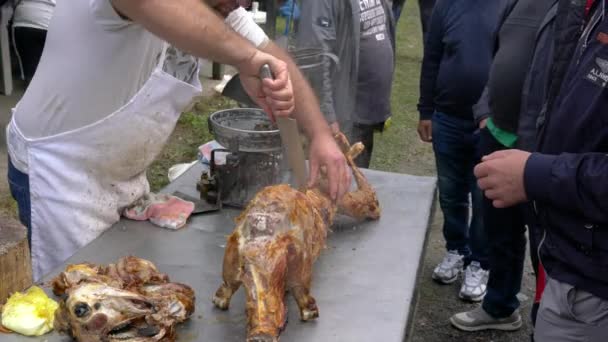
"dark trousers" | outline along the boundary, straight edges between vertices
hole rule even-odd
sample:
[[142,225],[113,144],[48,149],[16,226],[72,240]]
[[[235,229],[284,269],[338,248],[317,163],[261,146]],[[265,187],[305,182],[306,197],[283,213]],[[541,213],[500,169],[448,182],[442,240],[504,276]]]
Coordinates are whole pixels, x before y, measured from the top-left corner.
[[[522,206],[518,205],[508,208],[498,209],[493,206],[491,201],[484,196],[484,217],[490,250],[489,259],[491,270],[487,287],[487,293],[484,299],[483,306],[484,310],[495,318],[502,318],[510,316],[520,305],[516,295],[520,292],[525,257],[526,239],[525,234],[526,230]],[[482,129],[480,136],[481,150],[484,155],[507,148],[500,144],[487,129]]]
[[465,257],[465,265],[472,261],[478,261],[483,269],[488,269],[488,248],[482,213],[482,196],[473,173],[474,166],[478,163],[480,157],[478,148],[479,138],[478,131],[473,119],[468,120],[437,112],[433,114],[432,123],[433,151],[435,155],[438,177],[439,199],[444,218],[443,232],[447,250],[455,250]]
[[30,199],[29,176],[16,169],[9,158],[8,163],[8,181],[11,194],[17,203],[18,207],[20,221],[27,229],[27,233],[28,241],[31,246],[31,208]]
[[47,31],[28,27],[15,27],[14,31],[15,47],[19,56],[23,69],[25,80],[29,82],[32,78],[36,70],[42,54],[46,39]]
[[374,134],[377,130],[381,132],[384,128],[384,123],[376,124],[364,124],[354,123],[349,130],[348,137],[350,143],[353,144],[359,142],[361,142],[365,147],[362,153],[355,159],[355,163],[357,167],[364,168],[369,168],[373,149],[374,141]]

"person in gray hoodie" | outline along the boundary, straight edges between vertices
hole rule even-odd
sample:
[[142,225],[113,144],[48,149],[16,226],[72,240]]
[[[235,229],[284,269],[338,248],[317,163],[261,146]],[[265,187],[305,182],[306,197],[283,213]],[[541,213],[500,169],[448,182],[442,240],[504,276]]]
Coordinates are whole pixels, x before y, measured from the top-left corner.
[[321,89],[317,89],[322,111],[334,130],[340,129],[354,142],[361,141],[365,146],[365,150],[355,161],[359,167],[369,168],[373,148],[374,132],[383,130],[386,120],[391,116],[390,99],[394,68],[394,21],[389,0],[310,0],[301,2],[301,15],[295,42],[297,49],[315,48],[333,56],[324,58]]

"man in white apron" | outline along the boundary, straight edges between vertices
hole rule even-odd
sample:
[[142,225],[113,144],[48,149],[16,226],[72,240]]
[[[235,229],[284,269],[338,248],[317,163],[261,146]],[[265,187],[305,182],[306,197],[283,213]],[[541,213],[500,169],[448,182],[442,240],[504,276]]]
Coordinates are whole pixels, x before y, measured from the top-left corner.
[[[289,115],[298,106],[297,119],[311,139],[311,162],[316,170],[321,164],[326,166],[333,185],[333,197],[341,196],[350,181],[345,163],[319,111],[311,91],[290,60],[288,65],[256,47],[266,46],[268,39],[257,32],[255,25],[233,25],[244,21],[238,14],[226,20],[240,35],[226,25],[200,0],[81,0],[58,2],[49,30],[45,47],[39,66],[26,93],[13,111],[13,118],[7,129],[9,157],[9,184],[19,206],[20,218],[30,231],[32,258],[35,281],[60,265],[80,248],[89,243],[119,220],[121,210],[149,191],[145,171],[159,153],[174,128],[181,112],[201,90],[198,74],[198,56],[235,66],[242,76],[244,87],[262,106],[276,115]],[[269,64],[276,77],[275,81],[265,80],[263,86],[257,75],[262,64]],[[293,98],[292,81],[299,95]]]

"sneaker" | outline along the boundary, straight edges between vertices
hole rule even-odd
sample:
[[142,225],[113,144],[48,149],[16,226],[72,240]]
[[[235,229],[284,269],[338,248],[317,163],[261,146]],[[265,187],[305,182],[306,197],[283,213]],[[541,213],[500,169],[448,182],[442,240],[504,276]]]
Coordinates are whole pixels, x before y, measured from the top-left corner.
[[481,306],[468,312],[464,312],[453,315],[450,319],[451,324],[455,327],[461,330],[470,332],[484,330],[491,330],[514,331],[520,329],[522,325],[521,316],[517,310],[508,317],[499,319],[491,317]]
[[464,274],[465,274],[461,289],[459,293],[459,297],[464,300],[476,302],[480,301],[485,297],[488,279],[489,277],[489,271],[482,269],[478,261],[473,261],[466,268]]
[[432,275],[432,279],[440,283],[445,284],[450,284],[456,281],[459,275],[462,271],[464,263],[464,257],[454,250],[452,250],[447,252],[443,259],[441,263],[436,266]]

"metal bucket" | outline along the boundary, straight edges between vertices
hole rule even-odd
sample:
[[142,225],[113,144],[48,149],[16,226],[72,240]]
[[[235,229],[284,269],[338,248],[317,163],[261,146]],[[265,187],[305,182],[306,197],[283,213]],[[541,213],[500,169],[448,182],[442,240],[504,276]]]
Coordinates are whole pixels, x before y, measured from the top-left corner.
[[219,144],[233,151],[252,152],[271,152],[280,151],[282,147],[279,130],[271,121],[266,113],[260,109],[248,108],[236,108],[219,111],[211,114],[208,120],[209,129]]

